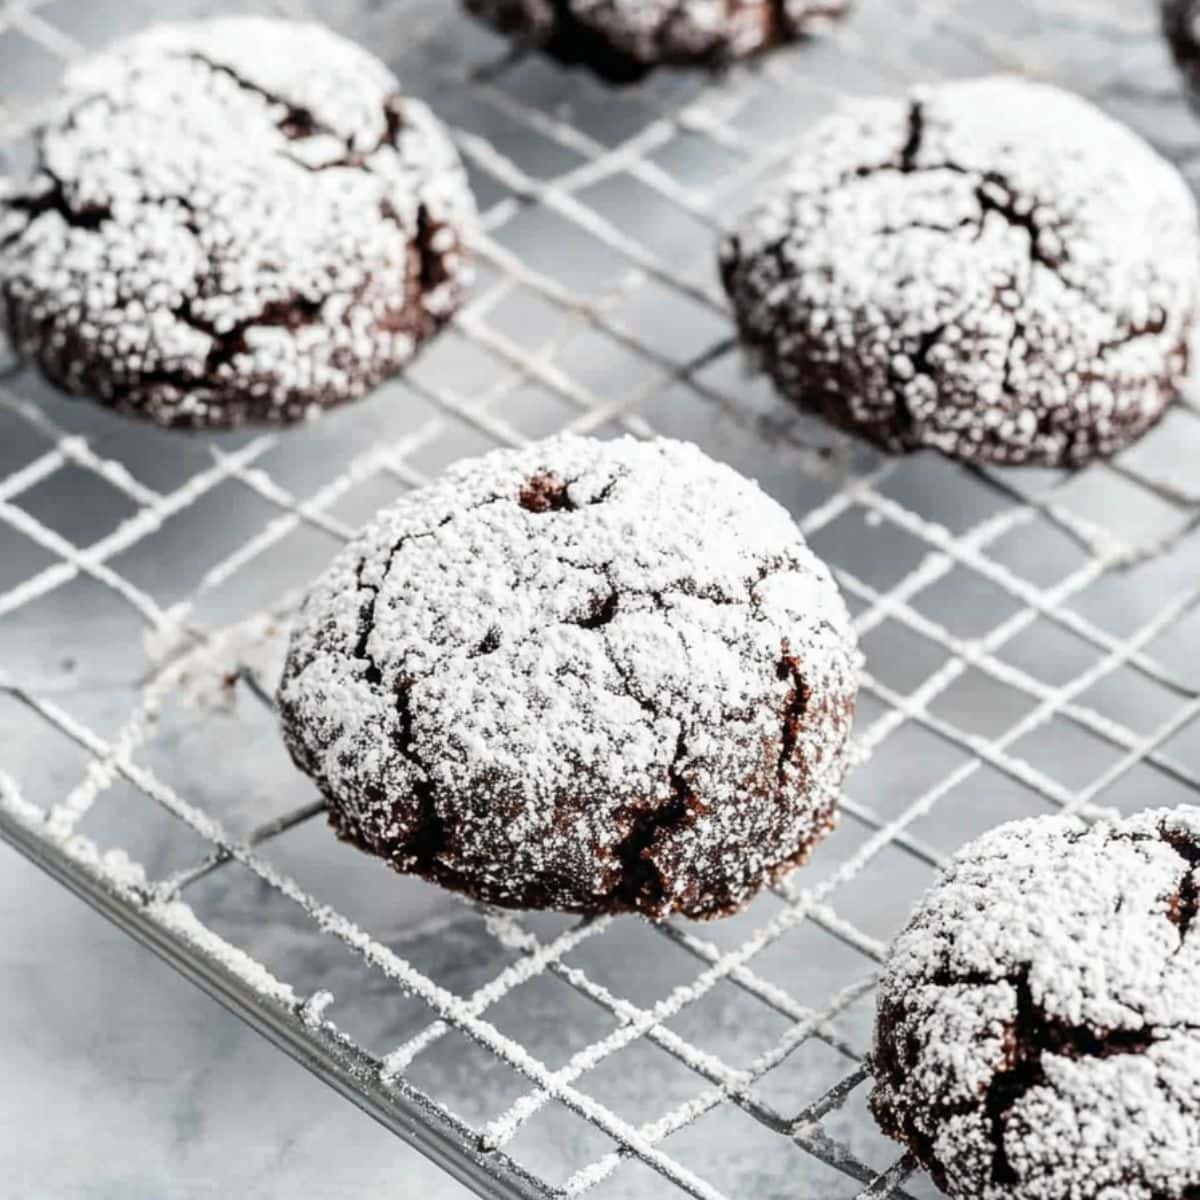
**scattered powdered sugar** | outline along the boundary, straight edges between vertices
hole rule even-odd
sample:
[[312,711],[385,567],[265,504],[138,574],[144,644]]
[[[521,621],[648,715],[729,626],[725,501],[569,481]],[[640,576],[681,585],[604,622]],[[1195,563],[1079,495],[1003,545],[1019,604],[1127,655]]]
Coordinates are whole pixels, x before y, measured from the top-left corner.
[[633,78],[655,64],[717,61],[743,57],[773,44],[817,33],[849,9],[851,0],[604,0],[465,0],[467,9],[499,29],[538,44],[567,61],[582,61],[614,79]]
[[257,680],[277,680],[283,662],[290,623],[300,600],[293,593],[269,609],[259,611],[231,625],[205,632],[199,642],[197,632],[180,623],[171,622],[147,631],[144,640],[154,680],[162,674],[168,678],[171,696],[200,709],[211,711],[231,711],[237,703],[237,684],[246,674]]
[[293,755],[329,798],[338,832],[393,863],[494,903],[586,910],[682,911],[705,916],[736,907],[785,864],[801,860],[832,819],[857,681],[857,655],[848,615],[826,567],[810,552],[787,512],[748,481],[684,443],[564,438],[463,463],[385,510],[316,583],[302,609],[279,693],[285,735]]
[[1132,133],[1084,101],[1043,83],[999,77],[925,87],[902,99],[860,101],[822,121],[804,138],[783,184],[773,188],[722,247],[722,270],[745,345],[787,396],[895,451],[930,446],[964,458],[1003,462],[1075,463],[1114,452],[1153,425],[1174,395],[1188,363],[1187,339],[1200,287],[1200,247],[1195,203],[1179,172]]
[[475,213],[463,170],[449,139],[423,104],[401,97],[396,80],[374,56],[318,26],[239,16],[152,29],[68,71],[58,111],[37,135],[37,166],[31,181],[0,196],[0,319],[18,349],[61,385],[167,424],[226,425],[248,420],[296,420],[323,406],[357,396],[406,360],[456,307],[464,279],[460,237]]
[[[0,808],[55,844],[68,858],[104,887],[163,929],[232,974],[262,997],[300,1011],[298,999],[291,986],[279,980],[262,964],[206,927],[187,904],[177,899],[156,896],[148,886],[144,869],[121,849],[101,850],[90,838],[66,831],[59,836],[47,822],[47,814],[23,799],[12,779],[0,771]],[[310,1003],[326,1006],[317,994]]]
[[1200,928],[1200,807],[1150,811],[1090,827],[1068,818],[1043,818],[1002,825],[961,851],[892,946],[879,994],[874,1064],[877,1084],[870,1103],[886,1132],[909,1145],[947,1192],[974,1200],[1019,1196],[1035,1200],[1182,1200],[1200,1193]]

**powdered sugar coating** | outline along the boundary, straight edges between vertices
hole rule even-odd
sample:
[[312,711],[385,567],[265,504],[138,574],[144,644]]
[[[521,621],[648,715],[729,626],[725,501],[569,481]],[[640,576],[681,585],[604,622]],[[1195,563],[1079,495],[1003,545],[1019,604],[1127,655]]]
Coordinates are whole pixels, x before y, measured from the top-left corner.
[[247,421],[293,421],[364,392],[407,360],[456,308],[465,276],[461,239],[475,212],[462,167],[447,137],[424,105],[400,96],[395,78],[374,56],[318,26],[264,18],[234,17],[151,29],[68,71],[56,115],[37,133],[37,166],[29,182],[0,196],[0,319],[21,354],[37,360],[49,378],[68,389],[168,425],[227,426]]
[[1043,818],[1002,825],[963,850],[923,901],[891,949],[879,994],[871,1105],[885,1132],[908,1144],[946,1192],[975,1200],[1189,1200],[1200,1192],[1200,928],[1195,923],[1200,895],[1200,807],[1152,811],[1090,828],[1068,818]]
[[857,685],[857,651],[847,612],[826,567],[810,552],[786,511],[742,477],[683,442],[562,438],[457,464],[438,481],[387,507],[316,583],[302,608],[279,693],[284,733],[295,760],[322,788],[339,832],[404,871],[418,873],[495,904],[583,911],[683,912],[703,917],[737,908],[771,876],[801,859],[831,824]]
[[469,11],[505,32],[538,45],[565,62],[584,62],[605,77],[617,81],[635,79],[655,65],[713,63],[744,57],[770,46],[818,32],[849,9],[851,0],[464,0]]
[[788,397],[896,452],[930,446],[961,458],[1006,463],[1076,464],[1115,452],[1152,426],[1173,398],[1187,365],[1187,341],[1200,287],[1200,245],[1195,202],[1179,173],[1137,137],[1084,101],[1048,85],[1004,76],[921,88],[908,98],[859,102],[817,124],[806,137],[782,186],[774,187],[721,248],[721,267],[744,343]]

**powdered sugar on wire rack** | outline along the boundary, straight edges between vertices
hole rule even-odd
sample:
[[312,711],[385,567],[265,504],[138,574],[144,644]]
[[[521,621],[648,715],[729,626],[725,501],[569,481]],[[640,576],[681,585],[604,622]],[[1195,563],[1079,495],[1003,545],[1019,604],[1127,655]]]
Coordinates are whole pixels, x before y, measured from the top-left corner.
[[[366,1110],[484,1195],[921,1196],[931,1187],[875,1129],[864,1105],[874,982],[884,948],[937,868],[965,839],[1007,818],[1063,809],[1084,817],[1192,800],[1200,790],[1195,723],[1200,714],[1200,492],[1194,480],[1200,409],[1189,395],[1144,442],[1110,464],[1079,473],[966,470],[929,455],[893,460],[839,439],[742,374],[715,272],[716,238],[785,159],[788,140],[848,95],[898,90],[919,79],[1018,69],[1086,93],[1192,173],[1200,159],[1200,123],[1185,108],[1148,2],[864,0],[830,39],[785,50],[723,76],[664,72],[621,92],[507,46],[437,0],[390,5],[289,1],[264,10],[323,19],[378,52],[450,125],[481,203],[480,280],[469,305],[404,380],[305,429],[200,440],[137,427],[0,367],[0,833]],[[847,595],[868,665],[840,828],[805,867],[733,920],[702,925],[489,913],[404,879],[333,840],[312,787],[286,762],[269,705],[293,598],[376,508],[461,456],[559,431],[680,435],[752,476],[791,510]],[[0,146],[16,167],[59,70],[130,24],[125,4],[0,0]],[[154,6],[163,19],[197,13],[183,3]]]

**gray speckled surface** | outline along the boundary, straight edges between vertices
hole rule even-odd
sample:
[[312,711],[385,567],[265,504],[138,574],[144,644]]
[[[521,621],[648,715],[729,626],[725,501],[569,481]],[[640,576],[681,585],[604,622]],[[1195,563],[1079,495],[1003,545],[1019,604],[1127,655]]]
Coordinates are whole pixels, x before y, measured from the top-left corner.
[[367,1196],[462,1200],[467,1191],[353,1107],[339,1101],[314,1077],[10,850],[0,845],[0,1182],[0,1193],[15,1200],[202,1200],[223,1195],[265,1200],[304,1196],[351,1200]]

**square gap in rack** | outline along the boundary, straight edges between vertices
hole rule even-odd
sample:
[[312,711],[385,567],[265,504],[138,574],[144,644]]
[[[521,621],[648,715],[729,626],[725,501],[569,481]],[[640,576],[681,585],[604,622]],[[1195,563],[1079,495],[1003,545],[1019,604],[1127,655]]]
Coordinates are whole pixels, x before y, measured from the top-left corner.
[[[323,816],[316,816],[263,846],[260,853],[270,865],[286,873],[312,896],[358,928],[452,990],[473,990],[517,958],[518,952],[501,946],[485,931],[482,921],[460,898],[417,877],[396,873],[381,859],[339,840]],[[308,790],[296,792],[296,801],[306,802],[313,794]]]
[[1028,692],[998,678],[990,671],[969,665],[928,705],[931,714],[952,726],[965,737],[982,737],[990,740],[1002,735],[1036,706],[1039,700]]
[[469,411],[487,394],[520,377],[520,369],[458,327],[450,327],[428,345],[426,350],[413,364],[405,376],[407,386],[430,391],[435,405],[439,396],[445,396],[455,405]]
[[529,440],[541,440],[557,435],[575,422],[590,419],[592,413],[586,413],[562,396],[560,392],[536,383],[530,383],[515,389],[504,398],[498,410],[508,426]]
[[758,1122],[754,1117],[727,1101],[704,1114],[665,1141],[662,1148],[691,1171],[726,1195],[764,1200],[848,1200],[861,1190],[861,1185],[835,1167],[805,1151],[792,1140]]
[[1081,542],[1079,537],[1060,524],[1053,515],[1046,513],[1023,519],[988,543],[986,550],[989,559],[1021,579],[1045,589],[1058,585],[1088,564],[1095,556],[1097,548]]
[[935,880],[937,871],[927,863],[909,854],[901,847],[892,842],[879,848],[858,869],[851,880],[839,886],[827,900],[840,920],[848,923],[856,936],[866,939],[860,952],[868,959],[867,944],[886,943],[898,931],[909,908]]
[[1105,653],[1103,649],[1051,616],[1040,615],[1020,629],[994,649],[995,655],[1035,679],[1054,688],[1064,688],[1095,667]]
[[[1190,408],[1176,406],[1168,410],[1158,428],[1149,436],[1136,443],[1119,456],[1117,463],[1138,478],[1166,486],[1190,503],[1193,509],[1200,508],[1200,488],[1195,477],[1194,465],[1200,455],[1200,413]],[[1195,129],[1195,115],[1181,107],[1180,112],[1188,121],[1189,130]],[[1161,106],[1156,106],[1156,111],[1161,112]]]
[[4,82],[5,100],[13,105],[40,97],[51,91],[58,82],[65,64],[59,57],[39,41],[10,25],[6,28],[0,25],[0,77]]
[[[879,968],[874,956],[834,935],[825,927],[810,919],[800,919],[765,946],[746,965],[757,978],[756,984],[780,1014],[792,1021],[805,1021],[820,1015],[832,1020],[851,1003],[859,988],[870,982]],[[814,1030],[814,1036],[826,1041],[823,1033]]]
[[159,427],[147,421],[139,421],[105,411],[105,425],[90,437],[91,448],[97,455],[114,461],[140,484],[167,498],[195,479],[214,470],[213,448],[218,446],[224,453],[236,453],[239,448],[256,440],[253,435],[190,435],[185,431]]
[[124,0],[120,4],[102,5],[93,0],[52,0],[38,6],[38,16],[56,29],[68,31],[72,40],[90,51],[100,50],[119,38],[131,35],[154,23],[196,16],[196,0]]
[[[680,935],[667,932],[668,927],[629,916],[616,918],[602,934],[589,937],[568,955],[569,965],[581,968],[593,982],[605,988],[612,994],[642,1009],[648,1009],[672,996],[679,989],[687,989],[710,964],[706,959],[693,954],[675,939]],[[705,931],[723,926],[727,922],[692,924],[703,941]]]
[[[0,384],[0,479],[6,479],[11,475],[24,470],[41,457],[52,453],[56,447],[56,439],[52,432],[40,428],[18,410],[18,392],[12,383]],[[3,342],[0,340],[0,370],[3,363]],[[18,498],[21,492],[13,494]]]
[[148,881],[154,882],[202,862],[215,848],[211,842],[127,779],[117,775],[111,784],[101,790],[76,826],[76,831],[96,845],[101,852],[119,850],[144,869]]
[[[413,491],[417,485],[407,479],[398,478],[393,472],[381,467],[357,480],[336,498],[325,511],[328,516],[356,534],[382,511]],[[342,543],[331,536],[328,542],[331,559]]]
[[[459,1029],[452,1027],[427,1050],[419,1054],[404,1072],[404,1079],[478,1132],[502,1116],[519,1100],[530,1093],[535,1086],[526,1075],[519,1071],[492,1049],[478,1042]],[[510,1042],[511,1049],[519,1055],[520,1047]],[[504,1145],[504,1151],[512,1155],[514,1147]]]
[[[606,176],[575,194],[580,202],[642,248],[643,252],[661,264],[667,282],[673,285],[677,282],[707,287],[715,274],[717,235],[710,222],[692,212],[654,186],[627,172],[622,171]],[[636,236],[629,233],[632,228],[637,230]]]
[[[1114,652],[1126,653],[1126,642],[1143,639],[1149,634],[1171,627],[1200,605],[1200,532],[1195,532],[1163,552],[1127,567],[1111,570],[1099,576],[1070,598],[1070,607],[1077,620],[1090,623],[1096,632],[1096,640],[1108,640]],[[1194,683],[1200,679],[1200,673],[1188,662],[1159,662],[1157,666],[1171,676]],[[1139,649],[1138,656],[1147,657]]]
[[140,504],[97,473],[73,463],[69,463],[17,496],[14,503],[35,520],[76,547],[88,547],[110,534],[141,509]]
[[916,800],[938,786],[953,773],[972,761],[972,753],[966,746],[954,744],[946,738],[916,722],[906,720],[874,747],[870,758],[856,766],[847,779],[846,788],[852,799],[867,807],[881,819],[894,819]]
[[[730,977],[725,977],[698,993],[666,1020],[666,1028],[699,1049],[718,1058],[725,1066],[737,1071],[748,1070],[758,1058],[776,1047],[794,1022],[760,996]],[[697,1074],[693,1079],[703,1082],[703,1077]]]
[[106,728],[115,730],[134,703],[140,681],[147,664],[143,640],[151,628],[142,612],[109,584],[80,573],[71,574],[68,568],[54,586],[11,609],[2,618],[5,637],[5,672],[39,690],[55,680],[75,694],[63,704],[71,711],[77,701],[95,701],[107,705]]
[[1148,736],[1176,717],[1192,698],[1192,693],[1167,687],[1133,666],[1122,664],[1107,672],[1074,699],[1074,703],[1095,710],[1101,718],[1116,723],[1121,729],[1139,736]]
[[[503,1144],[502,1149],[527,1170],[554,1187],[561,1187],[577,1171],[603,1158],[615,1149],[615,1141],[600,1127],[599,1120],[614,1119],[613,1115],[600,1101],[588,1095],[587,1076],[571,1085],[584,1093],[587,1115],[575,1111],[563,1100],[541,1098],[535,1110],[516,1125],[510,1140]],[[603,1183],[600,1188],[592,1188],[585,1193],[590,1199],[603,1194]],[[649,1091],[653,1088],[652,1080],[640,1079],[641,1086]],[[618,1167],[616,1176],[623,1175],[624,1165]],[[603,1114],[595,1120],[592,1114]],[[657,1195],[653,1192],[640,1195]]]
[[[1109,785],[1098,792],[1093,802],[1102,807],[1112,807],[1128,816],[1148,808],[1171,808],[1179,806],[1200,806],[1200,772],[1188,767],[1169,741],[1166,746],[1156,749],[1134,763]],[[1189,741],[1195,743],[1200,726],[1195,721],[1183,731]]]
[[0,596],[4,596],[7,603],[16,603],[16,599],[8,600],[7,593],[15,589],[25,592],[24,586],[63,562],[58,555],[31,538],[23,531],[16,528],[0,516]]
[[[820,1037],[813,1035],[802,1041],[777,1065],[757,1080],[752,1089],[753,1097],[791,1121],[804,1115],[807,1109],[824,1099],[829,1091],[860,1069],[858,1058],[849,1057]],[[867,1080],[858,1086],[870,1088]]]
[[[869,625],[859,636],[860,649],[864,653],[869,674],[886,688],[904,695],[912,693],[943,667],[956,652],[955,647],[913,627],[919,620],[919,614],[911,622],[903,617],[876,619],[872,602],[863,598],[858,601],[867,607],[856,621],[857,626]],[[859,591],[853,586],[843,581],[843,590],[849,598],[859,598]]]
[[659,386],[667,386],[663,368],[603,330],[590,325],[583,325],[558,348],[552,360],[555,367],[566,375],[573,386],[586,392],[595,402],[595,407],[632,407],[632,401],[659,382]]
[[1014,501],[984,475],[976,473],[930,450],[900,458],[877,488],[882,495],[922,518],[940,525],[955,535],[961,535],[987,521],[992,521],[1013,509]]
[[1013,743],[1007,752],[1015,759],[1032,767],[1047,781],[1046,785],[1072,796],[1091,785],[1125,756],[1125,752],[1104,739],[1074,724],[1060,714],[1038,725]]
[[991,764],[980,762],[978,767],[941,797],[932,811],[917,818],[910,828],[911,833],[949,858],[969,842],[998,825],[1010,821],[1042,816],[1059,811],[1058,807],[1039,793],[1037,789]]
[[690,128],[684,123],[669,140],[650,150],[645,160],[663,172],[679,185],[690,190],[693,197],[707,208],[707,196],[718,187],[720,181],[730,176],[744,160],[730,148],[711,136],[702,127]]
[[478,312],[467,309],[472,320],[484,322],[491,331],[512,343],[515,348],[532,356],[542,353],[554,342],[559,340],[571,327],[585,319],[578,311],[561,305],[533,287],[512,283],[495,303],[488,304]]
[[731,335],[727,317],[691,293],[682,290],[659,278],[639,272],[637,286],[630,286],[605,306],[605,316],[644,345],[682,369],[715,353],[729,342]]
[[584,227],[578,214],[568,206],[566,212],[544,201],[523,208],[493,231],[493,237],[528,268],[539,273],[573,294],[577,300],[594,300],[603,296],[619,284],[634,263],[597,232]]
[[855,578],[877,592],[886,593],[901,583],[922,564],[930,550],[924,542],[886,521],[876,521],[870,512],[857,506],[852,506],[813,534],[808,540],[814,551],[832,567],[850,572]]
[[[711,1081],[646,1034],[604,1057],[581,1078],[579,1087],[634,1128],[657,1120],[675,1107],[689,1102],[712,1085]],[[694,1045],[694,1050],[717,1054],[715,1048],[702,1041]]]
[[921,613],[940,624],[957,638],[981,638],[985,640],[1027,607],[1025,603],[1008,588],[986,577],[973,567],[957,563],[950,571],[920,591],[911,602]]
[[258,496],[236,479],[228,478],[199,493],[191,502],[115,555],[109,564],[132,583],[151,594],[163,608],[188,598],[207,572],[238,551],[272,519],[280,515],[277,506]]
[[[497,997],[480,1015],[554,1071],[564,1068],[576,1057],[611,1036],[621,1024],[621,1018],[557,973],[554,965],[549,965]],[[494,986],[490,980],[484,986]]]
[[661,116],[654,100],[637,86],[614,86],[601,79],[583,64],[566,67],[548,54],[535,50],[519,59],[496,80],[496,86],[533,108],[564,124],[569,130],[611,150],[632,138]]
[[5,748],[0,766],[0,774],[11,780],[23,800],[43,810],[62,800],[83,777],[92,756],[85,748],[58,730],[43,716],[5,692],[0,691],[0,744]]
[[369,1053],[380,1057],[423,1030],[436,1016],[427,1005],[338,937],[321,929],[316,920],[291,898],[239,862],[228,862],[186,887],[179,897],[210,931],[242,951],[274,976],[294,988],[299,1000],[323,990],[332,994],[334,1001],[325,1015]]
[[[261,703],[238,673],[242,670],[260,672],[255,657],[258,653],[282,656],[287,624],[279,624],[273,644],[266,650],[248,649],[243,657],[234,648],[226,659],[209,659],[201,649],[192,660],[176,659],[172,665],[173,682],[137,758],[235,837],[249,837],[254,830],[305,808],[315,797],[315,789],[298,775],[282,742],[276,714]],[[274,668],[262,667],[260,684],[272,692],[278,676]],[[229,753],[231,745],[245,749],[245,754]]]
[[343,543],[335,534],[285,512],[268,522],[237,551],[218,562],[201,579],[189,602],[188,619],[196,625],[219,631],[256,619],[260,610],[284,610],[284,625],[290,620],[304,591],[319,572],[323,571]]
[[530,106],[504,88],[501,80],[500,85],[487,83],[440,89],[436,109],[439,119],[487,142],[489,151],[501,155],[527,176],[537,180],[551,181],[583,166],[588,160],[570,131],[540,109]]
[[1143,482],[1119,474],[1105,464],[1099,464],[1075,474],[1055,492],[1054,502],[1106,532],[1113,541],[1135,551],[1156,544],[1181,530],[1187,521],[1187,511],[1162,498]]

